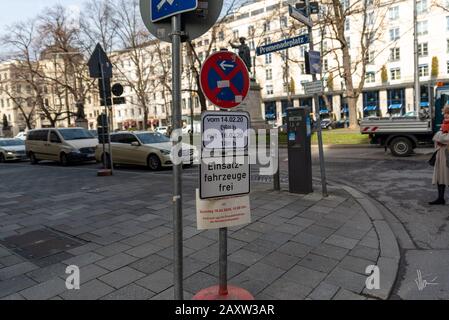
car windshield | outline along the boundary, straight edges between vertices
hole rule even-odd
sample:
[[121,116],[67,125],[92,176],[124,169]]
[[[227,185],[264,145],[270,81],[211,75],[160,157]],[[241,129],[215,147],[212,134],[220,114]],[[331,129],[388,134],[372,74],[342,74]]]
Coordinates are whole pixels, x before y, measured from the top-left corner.
[[88,130],[84,129],[65,129],[63,130],[59,130],[59,133],[63,136],[64,140],[76,140],[89,139],[93,139],[95,138]]
[[163,135],[159,133],[141,133],[135,135],[138,137],[142,144],[150,144],[161,143],[170,142],[170,139],[164,135]]
[[24,141],[23,141],[19,139],[10,139],[8,140],[0,140],[0,147],[15,146],[19,146],[24,145]]

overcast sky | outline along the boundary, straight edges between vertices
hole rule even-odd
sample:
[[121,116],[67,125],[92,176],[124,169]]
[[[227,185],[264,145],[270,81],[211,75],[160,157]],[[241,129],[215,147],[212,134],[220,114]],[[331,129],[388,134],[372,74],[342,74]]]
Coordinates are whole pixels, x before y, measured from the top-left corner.
[[59,3],[67,7],[74,8],[81,7],[84,0],[0,0],[1,8],[0,31],[3,31],[5,26],[17,22],[26,20],[35,16],[40,13],[44,8],[52,6]]

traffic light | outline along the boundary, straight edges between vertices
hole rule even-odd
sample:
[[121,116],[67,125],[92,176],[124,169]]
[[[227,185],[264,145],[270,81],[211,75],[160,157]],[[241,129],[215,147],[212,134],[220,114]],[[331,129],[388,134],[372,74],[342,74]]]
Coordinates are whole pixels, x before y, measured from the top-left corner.
[[105,106],[105,100],[106,102],[106,106],[112,106],[112,97],[111,82],[110,78],[105,78],[104,81],[104,87],[106,88],[103,88],[103,79],[100,78],[98,82],[100,95],[100,104],[101,106]]

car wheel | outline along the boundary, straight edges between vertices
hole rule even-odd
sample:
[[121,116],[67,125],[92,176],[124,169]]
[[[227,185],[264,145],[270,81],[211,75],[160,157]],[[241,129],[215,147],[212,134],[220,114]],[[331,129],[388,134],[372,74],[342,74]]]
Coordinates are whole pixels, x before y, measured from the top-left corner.
[[406,157],[413,153],[413,147],[412,142],[407,138],[403,137],[399,137],[394,139],[393,139],[389,145],[391,151],[394,156],[401,157]]
[[63,166],[67,166],[71,163],[70,162],[66,154],[64,153],[63,152],[60,156],[60,164]]
[[147,165],[148,163],[148,166],[151,170],[156,171],[161,169],[161,162],[158,156],[154,154],[151,154],[148,158]]
[[5,162],[5,158],[3,153],[0,153],[0,163],[4,163]]
[[30,152],[29,155],[30,162],[33,166],[34,165],[38,164],[39,160],[38,160],[33,152]]

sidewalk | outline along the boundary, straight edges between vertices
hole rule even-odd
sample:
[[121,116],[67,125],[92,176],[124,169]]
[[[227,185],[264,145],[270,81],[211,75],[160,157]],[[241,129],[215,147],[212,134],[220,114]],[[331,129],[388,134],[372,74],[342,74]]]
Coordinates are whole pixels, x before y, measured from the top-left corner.
[[[12,183],[0,186],[0,299],[173,299],[171,197],[171,176],[167,173],[157,174],[116,171],[115,177],[96,178],[93,171],[80,167],[70,168],[31,166],[18,169],[2,167],[1,178]],[[258,299],[348,299],[387,298],[395,280],[399,261],[399,250],[393,234],[377,208],[361,194],[351,188],[330,187],[330,196],[324,200],[318,192],[305,196],[269,191],[270,185],[253,182],[251,196],[252,224],[229,230],[229,283],[247,289]],[[197,184],[197,178],[187,176],[184,181],[184,281],[185,299],[189,299],[200,290],[218,283],[218,230],[199,232],[196,228],[194,190]],[[81,271],[81,290],[68,291],[65,286],[65,269],[67,265],[78,265]],[[381,290],[365,290],[366,270],[367,265],[380,265]],[[66,180],[73,175],[69,184]]]

